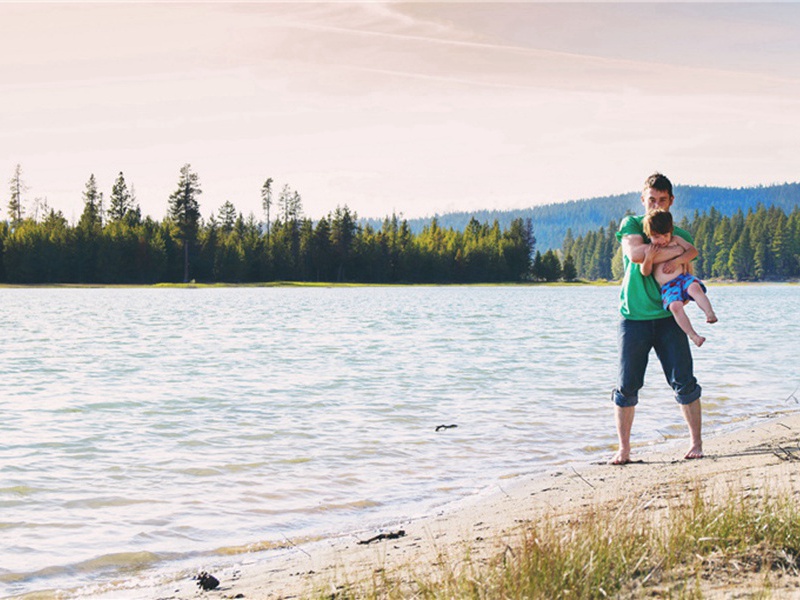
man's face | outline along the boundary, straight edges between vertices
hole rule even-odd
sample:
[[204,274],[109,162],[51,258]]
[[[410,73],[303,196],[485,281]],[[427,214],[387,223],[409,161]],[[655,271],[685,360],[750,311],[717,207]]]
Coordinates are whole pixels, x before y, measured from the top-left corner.
[[652,188],[647,188],[642,194],[642,202],[647,212],[655,211],[656,210],[669,211],[674,199],[667,191],[663,191]]

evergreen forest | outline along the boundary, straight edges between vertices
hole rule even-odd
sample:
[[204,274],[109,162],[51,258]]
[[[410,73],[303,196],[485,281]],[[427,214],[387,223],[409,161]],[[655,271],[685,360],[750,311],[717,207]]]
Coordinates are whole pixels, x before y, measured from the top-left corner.
[[272,179],[267,179],[261,189],[264,220],[244,216],[228,201],[206,221],[200,217],[199,200],[202,190],[198,175],[188,164],[182,167],[174,192],[169,197],[169,213],[161,222],[143,216],[123,173],[118,174],[107,204],[92,174],[83,191],[84,209],[77,224],[71,225],[60,211],[40,205],[33,216],[24,215],[22,195],[25,188],[19,165],[10,183],[9,220],[0,223],[0,281],[13,284],[66,283],[103,284],[149,284],[163,282],[217,282],[238,283],[279,281],[383,283],[447,283],[514,282],[528,279],[535,241],[530,222],[518,218],[502,229],[496,221],[491,225],[473,220],[463,231],[441,228],[434,218],[421,232],[412,234],[407,222],[394,215],[385,219],[379,228],[360,224],[357,215],[344,206],[315,222],[303,215],[301,195],[287,185],[274,194]]
[[[345,205],[316,221],[304,216],[300,194],[286,185],[278,192],[268,178],[261,188],[263,217],[243,216],[230,201],[207,219],[201,218],[199,200],[202,190],[198,174],[187,164],[182,167],[174,191],[168,198],[168,214],[161,222],[142,215],[132,187],[120,172],[106,201],[92,174],[83,191],[84,208],[78,223],[72,224],[58,211],[37,200],[34,210],[26,210],[23,198],[26,188],[18,165],[10,182],[7,220],[0,223],[0,282],[15,284],[148,284],[164,282],[250,283],[276,281],[376,283],[490,283],[532,281],[616,280],[622,276],[621,248],[615,237],[617,220],[576,234],[570,226],[561,229],[559,246],[536,250],[541,222],[526,216],[479,221],[480,212],[459,226],[444,226],[436,216],[416,228],[395,213],[381,222],[361,220]],[[772,204],[750,203],[746,211],[721,201],[726,213],[713,205],[690,216],[675,211],[680,226],[692,233],[700,254],[694,268],[699,277],[746,281],[787,280],[800,278],[800,210],[794,196],[799,184],[734,190],[734,197],[750,199],[761,188],[768,199],[781,198]],[[563,205],[566,215],[586,210],[605,214],[609,198]],[[642,206],[622,196],[611,198],[613,208],[624,198],[627,208],[617,213],[618,219]]]
[[[730,216],[725,216],[713,207],[707,213],[695,213],[691,220],[685,216],[676,224],[692,234],[699,254],[693,265],[695,274],[702,279],[714,278],[741,281],[783,281],[800,278],[800,208],[795,206],[791,213],[773,205],[769,207],[760,204],[745,213],[740,209]],[[623,273],[621,245],[616,240],[617,222],[611,221],[609,225],[575,238],[568,229],[560,252],[571,265],[577,278],[589,280],[608,279],[620,279]]]

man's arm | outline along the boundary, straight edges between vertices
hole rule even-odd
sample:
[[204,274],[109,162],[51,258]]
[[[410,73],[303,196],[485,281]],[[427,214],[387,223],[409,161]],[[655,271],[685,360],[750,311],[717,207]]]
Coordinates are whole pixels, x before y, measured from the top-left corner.
[[[643,236],[635,234],[630,234],[622,237],[621,241],[623,252],[631,262],[641,264],[644,262],[646,250],[649,244],[644,243]],[[652,261],[653,264],[658,264],[666,262],[676,258],[684,253],[684,249],[679,246],[667,246],[659,248]]]
[[681,254],[667,261],[670,264],[664,264],[663,269],[664,273],[671,273],[677,270],[682,270],[682,264],[684,264],[688,267],[690,266],[690,262],[696,258],[699,254],[696,248],[690,243],[679,236],[673,234],[672,238],[677,245],[673,247],[681,248]]
[[688,260],[693,260],[699,254],[695,246],[679,236],[676,235],[671,239],[683,249],[685,253],[693,253],[693,256]]

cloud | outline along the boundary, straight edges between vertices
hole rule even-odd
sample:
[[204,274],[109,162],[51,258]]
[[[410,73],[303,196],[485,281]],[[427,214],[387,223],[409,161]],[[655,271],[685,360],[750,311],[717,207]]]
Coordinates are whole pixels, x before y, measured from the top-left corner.
[[135,186],[145,213],[162,216],[182,163],[191,162],[204,183],[204,215],[230,199],[243,213],[260,211],[259,189],[268,176],[301,192],[309,215],[320,216],[345,203],[363,216],[382,216],[394,209],[409,216],[456,207],[515,207],[623,191],[637,186],[643,172],[661,167],[682,183],[728,180],[730,185],[792,179],[800,142],[800,52],[795,39],[800,10],[797,6],[504,3],[264,3],[0,5],[0,168],[9,174],[21,162],[32,190],[69,215],[81,213],[80,192],[90,172],[107,188],[121,169]]

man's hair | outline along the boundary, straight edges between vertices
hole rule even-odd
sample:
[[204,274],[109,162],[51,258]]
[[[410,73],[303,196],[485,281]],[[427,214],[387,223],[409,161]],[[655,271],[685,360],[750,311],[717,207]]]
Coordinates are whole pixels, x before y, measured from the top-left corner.
[[652,237],[652,234],[672,234],[674,229],[673,220],[671,213],[664,211],[653,211],[646,214],[642,222],[644,232],[648,237]]
[[646,179],[644,183],[644,190],[651,188],[655,189],[659,191],[664,191],[668,192],[671,198],[674,196],[672,183],[666,176],[658,172],[655,172]]

